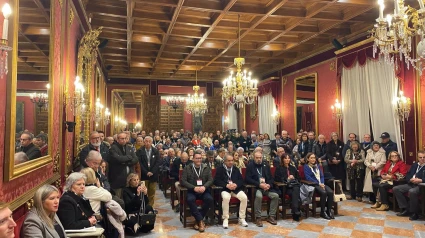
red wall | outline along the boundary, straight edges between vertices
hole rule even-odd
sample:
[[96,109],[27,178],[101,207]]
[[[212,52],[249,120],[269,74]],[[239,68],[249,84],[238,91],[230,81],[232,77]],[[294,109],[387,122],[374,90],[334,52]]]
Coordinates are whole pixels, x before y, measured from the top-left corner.
[[137,113],[136,108],[125,108],[125,120],[129,123],[135,123],[139,122],[137,120]]
[[295,73],[286,76],[287,82],[283,89],[283,107],[280,107],[280,111],[283,116],[283,120],[281,123],[281,127],[289,132],[291,137],[294,138],[295,134],[294,107],[294,79],[301,76],[313,73],[317,73],[318,77],[318,97],[317,101],[318,105],[318,123],[319,123],[317,132],[325,135],[328,141],[331,132],[337,131],[338,127],[337,122],[332,119],[332,113],[330,107],[335,101],[337,86],[337,76],[336,71],[332,71],[330,68],[331,60]]
[[23,102],[24,104],[24,128],[28,130],[35,135],[39,134],[35,130],[35,109],[34,104],[30,101],[30,97],[28,96],[17,96],[17,102]]

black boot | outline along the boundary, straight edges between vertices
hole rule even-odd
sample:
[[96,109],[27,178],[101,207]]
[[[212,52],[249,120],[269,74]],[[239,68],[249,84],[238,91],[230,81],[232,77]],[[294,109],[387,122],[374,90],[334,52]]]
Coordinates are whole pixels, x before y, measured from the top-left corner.
[[320,218],[321,217],[327,220],[331,220],[331,219],[326,213],[322,211],[320,214]]
[[335,219],[334,215],[333,214],[331,209],[327,209],[326,213],[330,219]]
[[396,214],[398,216],[409,216],[409,211],[406,209],[402,209],[402,211],[401,212]]

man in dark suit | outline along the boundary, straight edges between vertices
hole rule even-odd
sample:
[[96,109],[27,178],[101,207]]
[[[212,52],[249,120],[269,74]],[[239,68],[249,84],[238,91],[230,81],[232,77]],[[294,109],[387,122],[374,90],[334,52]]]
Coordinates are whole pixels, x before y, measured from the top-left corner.
[[[419,217],[420,208],[419,201],[420,189],[418,184],[425,182],[425,151],[418,151],[418,162],[413,164],[407,174],[405,180],[409,182],[406,184],[395,186],[393,190],[394,195],[401,210],[402,211],[396,215],[400,216],[408,216],[410,213],[410,220],[417,220]],[[407,200],[405,194],[408,193],[409,200]]]
[[[174,185],[176,189],[176,193],[179,203],[180,201],[180,180],[179,175],[180,167],[181,165],[181,169],[185,169],[184,168],[192,163],[192,161],[188,159],[189,157],[187,153],[185,152],[183,152],[180,158],[176,158],[173,162],[170,173],[170,176],[176,180],[174,181],[176,181]],[[176,211],[177,213],[180,209],[180,204],[177,204],[175,212]]]
[[244,227],[247,227],[248,225],[245,220],[247,204],[247,197],[243,190],[244,181],[241,173],[239,169],[233,165],[234,159],[232,155],[229,154],[224,156],[224,164],[216,170],[216,175],[214,180],[214,184],[224,189],[221,193],[222,200],[223,218],[223,228],[228,229],[229,208],[229,204],[231,197],[236,197],[240,201],[239,214],[239,224]]
[[162,162],[159,156],[158,150],[152,146],[153,138],[147,135],[144,140],[144,146],[140,148],[137,152],[137,156],[140,164],[141,170],[141,180],[145,182],[145,186],[149,189],[148,190],[149,205],[153,207],[154,206],[155,196],[156,187],[160,170],[159,169]]
[[109,150],[108,146],[102,142],[100,134],[96,131],[94,131],[90,133],[89,140],[89,144],[83,148],[79,154],[79,157],[80,163],[83,167],[87,167],[85,160],[87,158],[88,154],[91,150],[95,150],[98,151],[101,155],[103,160],[104,160],[108,162]]
[[30,160],[36,159],[42,156],[39,148],[33,144],[33,136],[31,133],[27,132],[23,132],[20,137],[20,148],[18,152],[24,152],[27,156],[29,161]]
[[123,132],[117,135],[118,143],[115,143],[111,146],[109,158],[109,174],[110,184],[112,189],[118,197],[122,198],[122,190],[126,185],[127,176],[131,173],[134,173],[134,165],[139,161],[132,146],[127,145],[127,134]]
[[269,216],[267,220],[270,224],[275,225],[277,224],[275,217],[278,206],[279,196],[273,189],[274,180],[272,176],[270,167],[265,163],[263,161],[263,156],[261,152],[258,151],[254,153],[254,162],[247,165],[246,174],[246,183],[256,186],[256,195],[254,203],[254,207],[256,220],[256,226],[262,227],[261,211],[263,195],[268,196],[271,200],[269,214]]

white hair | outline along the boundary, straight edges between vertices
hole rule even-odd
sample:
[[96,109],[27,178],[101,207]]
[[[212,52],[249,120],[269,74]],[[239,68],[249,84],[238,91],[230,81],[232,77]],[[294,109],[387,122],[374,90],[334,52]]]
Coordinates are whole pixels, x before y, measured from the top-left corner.
[[236,150],[237,152],[242,151],[244,151],[244,148],[240,147],[239,146]]
[[66,180],[64,187],[64,191],[70,191],[72,187],[73,184],[79,180],[84,179],[86,181],[87,178],[85,174],[78,172],[74,172],[70,174]]

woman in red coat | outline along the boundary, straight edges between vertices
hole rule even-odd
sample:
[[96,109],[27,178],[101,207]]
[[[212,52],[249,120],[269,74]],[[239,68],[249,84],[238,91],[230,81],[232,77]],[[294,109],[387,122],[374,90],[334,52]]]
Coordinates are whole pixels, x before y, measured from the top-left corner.
[[390,152],[386,163],[384,167],[381,172],[381,177],[379,182],[373,183],[373,190],[377,198],[377,202],[370,208],[374,208],[378,211],[385,211],[389,209],[388,202],[388,193],[387,191],[393,187],[393,181],[398,181],[404,178],[408,171],[407,166],[401,158],[399,153],[395,151]]

